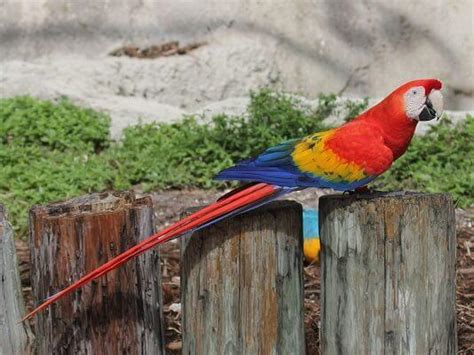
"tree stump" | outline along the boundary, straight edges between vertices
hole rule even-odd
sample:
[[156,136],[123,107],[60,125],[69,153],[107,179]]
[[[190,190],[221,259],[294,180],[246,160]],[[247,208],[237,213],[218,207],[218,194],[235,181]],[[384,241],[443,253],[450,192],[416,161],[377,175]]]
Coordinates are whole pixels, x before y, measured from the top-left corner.
[[6,215],[3,205],[0,205],[0,340],[0,354],[27,354],[32,353],[32,334],[28,324],[23,323],[19,323],[25,312],[17,261],[15,247],[13,230],[5,215]]
[[[37,316],[36,329],[39,354],[63,353],[80,354],[163,354],[163,334],[160,264],[159,255],[156,250],[144,254],[59,301]],[[30,243],[32,266],[32,282],[34,301],[38,303],[137,243],[153,233],[154,223],[152,203],[149,197],[136,199],[133,193],[103,193],[94,194],[44,206],[36,206],[30,210]]]
[[303,309],[304,305],[302,265],[302,206],[295,202],[278,201],[248,213],[224,220],[192,235],[182,246],[182,269],[181,273],[183,349],[183,354],[289,354],[304,354],[304,324]]
[[341,195],[327,196],[320,198],[320,233],[322,244],[321,341],[322,353],[330,354],[456,354],[456,334],[455,283],[456,245],[454,208],[450,195],[413,193],[403,195],[395,194]]

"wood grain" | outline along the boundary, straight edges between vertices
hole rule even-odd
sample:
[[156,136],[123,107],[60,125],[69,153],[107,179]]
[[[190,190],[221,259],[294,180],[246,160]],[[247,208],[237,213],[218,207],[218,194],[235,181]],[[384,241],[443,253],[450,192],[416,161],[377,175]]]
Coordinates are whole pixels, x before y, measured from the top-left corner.
[[323,354],[456,354],[455,270],[456,252],[454,206],[448,194],[412,194],[400,196],[376,194],[357,196],[339,195],[321,197],[320,202],[320,233],[322,244],[321,344]]
[[294,202],[279,201],[246,214],[225,220],[194,234],[183,245],[182,257],[183,347],[183,354],[304,354],[302,254],[302,206]]
[[17,264],[17,260],[15,248],[13,230],[5,215],[4,205],[0,205],[0,354],[28,354],[32,353],[32,341],[33,337],[30,329],[28,325],[24,323],[19,323],[25,312],[20,280]]
[[[160,264],[158,251],[151,251],[100,278],[53,305],[37,317],[36,330],[38,342],[38,353],[43,354],[63,353],[74,354],[159,354],[163,352],[163,337]],[[135,199],[133,193],[103,193],[89,195],[45,206],[36,206],[30,210],[30,242],[32,266],[32,282],[34,301],[38,303],[125,250],[153,233],[153,211],[151,198]]]

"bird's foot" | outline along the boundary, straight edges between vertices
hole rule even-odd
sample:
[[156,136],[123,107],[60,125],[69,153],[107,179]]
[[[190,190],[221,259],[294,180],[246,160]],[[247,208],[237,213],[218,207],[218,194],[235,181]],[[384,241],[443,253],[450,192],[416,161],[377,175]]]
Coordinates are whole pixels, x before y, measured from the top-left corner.
[[378,193],[382,193],[382,191],[380,191],[370,188],[368,186],[364,186],[357,188],[354,190],[344,192],[350,195],[362,195]]
[[365,194],[374,192],[374,190],[370,188],[366,185],[355,189],[354,192],[356,194]]

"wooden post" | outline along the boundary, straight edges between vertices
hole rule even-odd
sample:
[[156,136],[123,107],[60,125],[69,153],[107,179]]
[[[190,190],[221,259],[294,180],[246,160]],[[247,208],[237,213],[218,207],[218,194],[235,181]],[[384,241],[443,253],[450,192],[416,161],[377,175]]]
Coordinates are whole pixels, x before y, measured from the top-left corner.
[[290,354],[304,354],[302,251],[302,208],[297,202],[279,201],[240,216],[224,220],[192,235],[187,243],[183,243],[181,287],[182,296],[183,354]]
[[320,233],[322,244],[321,345],[323,354],[456,354],[455,268],[456,250],[454,208],[450,196],[446,194],[429,194],[415,193],[402,195],[396,194],[342,195],[326,196],[320,199]]
[[12,227],[6,218],[3,205],[0,205],[0,340],[0,354],[28,354],[32,353],[32,333],[27,323],[19,323],[25,312],[20,280],[17,265],[17,261]]
[[[160,265],[158,251],[151,251],[102,277],[62,300],[37,316],[36,330],[39,354],[67,353],[76,354],[163,354],[163,332]],[[88,272],[152,234],[154,228],[152,203],[150,198],[135,199],[133,193],[103,193],[94,194],[44,206],[36,206],[30,210],[30,242],[32,266],[32,286],[35,304],[62,289]]]

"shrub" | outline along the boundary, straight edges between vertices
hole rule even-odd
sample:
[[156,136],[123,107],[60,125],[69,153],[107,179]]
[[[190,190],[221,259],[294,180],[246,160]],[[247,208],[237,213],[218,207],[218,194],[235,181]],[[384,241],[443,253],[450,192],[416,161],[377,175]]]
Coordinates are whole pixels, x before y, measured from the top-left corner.
[[179,123],[169,124],[152,124],[130,127],[125,130],[122,142],[110,151],[110,159],[118,171],[115,182],[115,187],[126,188],[134,184],[143,183],[146,190],[157,188],[179,188],[189,186],[209,188],[218,185],[212,179],[216,173],[238,161],[258,153],[270,146],[295,137],[303,136],[309,132],[326,129],[323,121],[333,110],[336,96],[321,96],[318,108],[312,109],[298,100],[287,95],[264,90],[252,94],[246,117],[218,115],[206,120],[199,121],[194,117],[188,117]]
[[7,206],[13,225],[22,234],[26,232],[27,211],[33,205],[70,197],[87,192],[102,190],[109,186],[110,177],[113,173],[98,153],[110,146],[109,135],[110,121],[109,117],[90,109],[81,108],[62,98],[58,103],[38,100],[30,97],[15,97],[0,100],[0,201]]
[[[223,185],[211,179],[219,171],[285,140],[298,137],[327,128],[324,123],[325,118],[338,112],[345,112],[344,120],[355,116],[367,107],[367,102],[345,103],[342,111],[337,109],[336,95],[320,95],[317,107],[313,108],[286,94],[272,92],[266,89],[252,93],[246,116],[217,115],[209,119],[186,117],[180,122],[172,124],[147,124],[126,128],[122,142],[111,144],[108,137],[110,120],[106,115],[75,106],[64,98],[55,103],[23,97],[0,100],[0,201],[6,204],[13,224],[22,236],[26,234],[27,210],[34,204],[41,204],[82,194],[107,189],[126,189],[139,184],[145,189],[197,187],[208,188]],[[474,117],[468,117],[466,121],[454,126],[447,119],[436,125],[423,137],[415,137],[407,153],[395,163],[391,170],[377,180],[376,185],[389,189],[415,189],[433,191],[448,191],[459,201],[460,206],[468,206],[474,203]]]
[[86,193],[103,190],[111,187],[110,183],[114,172],[109,168],[100,155],[74,152],[49,151],[45,148],[34,146],[25,147],[11,146],[2,146],[0,150],[0,193],[0,201],[5,204],[10,214],[13,225],[24,234],[27,221],[27,211],[33,204],[41,204],[71,197]]
[[80,108],[62,97],[57,103],[39,100],[25,96],[5,99],[0,100],[0,143],[4,145],[41,146],[54,150],[64,151],[73,149],[77,150],[100,151],[107,147],[109,143],[110,118],[104,114],[85,108]]

